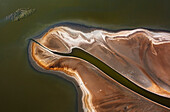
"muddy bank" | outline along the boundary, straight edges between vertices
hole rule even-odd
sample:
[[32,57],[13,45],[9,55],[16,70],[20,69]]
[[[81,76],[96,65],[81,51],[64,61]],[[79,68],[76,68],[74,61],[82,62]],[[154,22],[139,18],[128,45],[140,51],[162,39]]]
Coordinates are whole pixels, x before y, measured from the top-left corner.
[[118,111],[124,111],[128,110],[135,111],[135,110],[142,111],[153,111],[157,110],[164,111],[169,111],[150,101],[131,91],[125,87],[119,84],[90,63],[78,58],[65,56],[57,55],[50,51],[55,51],[65,53],[69,53],[74,47],[80,48],[88,52],[102,61],[125,77],[133,82],[139,86],[155,94],[169,98],[170,94],[169,77],[169,63],[170,58],[168,57],[170,34],[163,32],[153,32],[143,29],[128,30],[124,31],[114,32],[108,32],[104,30],[99,29],[91,30],[87,32],[81,31],[81,28],[78,30],[73,29],[68,26],[59,26],[49,30],[49,31],[36,41],[47,48],[49,49],[46,49],[36,43],[32,42],[30,46],[31,48],[30,52],[32,58],[37,64],[39,66],[47,70],[56,71],[62,71],[66,73],[69,77],[73,77],[77,82],[82,92],[82,99],[83,109],[86,111],[109,111],[113,110]]

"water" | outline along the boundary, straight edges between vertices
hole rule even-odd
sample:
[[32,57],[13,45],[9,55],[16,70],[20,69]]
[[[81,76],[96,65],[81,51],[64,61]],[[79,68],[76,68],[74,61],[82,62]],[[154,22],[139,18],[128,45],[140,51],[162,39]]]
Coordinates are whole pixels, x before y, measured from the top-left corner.
[[55,112],[73,112],[77,110],[76,104],[77,100],[76,97],[77,93],[74,86],[69,82],[61,78],[50,75],[45,74],[35,71],[29,64],[27,56],[27,51],[28,39],[39,34],[47,27],[53,24],[65,21],[80,23],[84,24],[112,29],[124,29],[129,28],[144,27],[156,29],[170,30],[170,6],[169,8],[170,0],[143,0],[139,1],[133,0],[129,1],[121,0],[57,0],[29,0],[25,1],[21,0],[0,0],[0,20],[2,20],[7,16],[19,8],[33,8],[37,9],[36,13],[20,21],[16,22],[0,22],[0,34],[1,38],[0,43],[0,109],[1,112]]

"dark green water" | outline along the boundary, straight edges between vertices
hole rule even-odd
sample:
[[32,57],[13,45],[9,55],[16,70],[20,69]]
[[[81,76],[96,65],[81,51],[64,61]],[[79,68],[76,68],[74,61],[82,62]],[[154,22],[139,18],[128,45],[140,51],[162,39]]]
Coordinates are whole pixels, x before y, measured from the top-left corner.
[[0,23],[0,34],[1,38],[0,43],[0,106],[0,112],[72,112],[76,111],[76,90],[72,84],[60,78],[50,75],[46,75],[42,73],[36,72],[29,64],[27,56],[27,47],[28,43],[27,39],[37,35],[43,31],[47,27],[53,24],[65,21],[73,22],[96,26],[112,29],[119,29],[140,27],[144,27],[156,29],[161,29],[170,30],[170,6],[169,8],[170,0],[143,0],[139,1],[135,0],[24,0],[0,0],[0,19],[2,19],[19,8],[35,8],[37,9],[36,13],[20,21],[16,22]]

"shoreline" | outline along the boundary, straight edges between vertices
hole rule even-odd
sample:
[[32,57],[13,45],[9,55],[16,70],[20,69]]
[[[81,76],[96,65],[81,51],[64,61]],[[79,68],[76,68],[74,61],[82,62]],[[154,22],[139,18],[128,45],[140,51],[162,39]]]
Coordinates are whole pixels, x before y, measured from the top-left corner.
[[[57,67],[58,65],[57,66],[55,64],[54,69],[53,69],[53,65],[52,68],[49,68],[47,70],[57,70],[57,71],[60,70],[60,71],[64,71],[66,74],[65,74],[64,78],[66,78],[66,80],[68,80],[66,77],[70,75],[70,72],[71,74],[73,73],[74,75],[79,77],[79,75],[81,75],[81,74],[75,75],[76,74],[76,72],[74,72],[74,69],[70,68],[66,66],[66,68],[62,68],[62,67],[60,68],[61,65],[59,67]],[[40,41],[44,38],[41,38],[41,36],[43,35],[43,37],[48,37],[48,33],[51,33],[52,30],[58,30],[53,28],[51,29],[49,31],[45,33],[45,36],[43,35],[43,33],[38,36],[35,37],[35,39],[40,39]],[[39,63],[39,62],[38,63],[37,62],[33,64],[41,65],[43,68],[47,68],[45,66],[47,66],[50,67],[51,65],[49,66],[49,64],[44,66],[42,63]],[[57,60],[63,57],[65,57],[65,56],[57,56],[58,58],[54,58],[53,60],[54,60],[55,63],[55,60]],[[76,88],[77,86],[80,86],[81,82],[84,83],[83,81],[79,81],[76,83]],[[80,89],[81,92],[82,92],[82,100],[85,97],[83,96],[85,93],[83,94],[83,89]],[[68,48],[72,50],[74,48],[70,46]],[[33,60],[35,61],[35,60],[38,61],[37,59],[34,58],[34,59],[32,59],[32,62],[33,62]],[[34,48],[34,46],[32,46],[32,48],[31,48],[31,53],[32,53],[32,49]],[[30,45],[29,47],[30,48],[30,46],[32,45],[32,43],[29,43],[29,45]],[[43,48],[40,47],[42,51],[43,50]],[[75,81],[76,82],[76,79],[75,78],[73,82]],[[85,102],[82,101],[84,103],[84,105],[86,105]],[[95,108],[95,107],[91,106],[91,108]],[[69,80],[70,82],[72,82],[72,80]],[[141,29],[137,29],[137,31]],[[47,52],[51,53],[47,50]],[[56,63],[60,63],[56,61]],[[50,54],[53,57],[52,55],[54,54]],[[146,30],[143,30],[145,32]],[[121,32],[118,32],[118,33],[121,33]],[[33,53],[32,56],[34,56]],[[33,58],[33,57],[30,57],[30,58]],[[53,72],[53,71],[50,71],[50,72]],[[84,108],[84,111],[85,111],[85,108]],[[54,55],[55,57],[56,55]],[[86,87],[84,89],[85,90]],[[153,42],[153,39],[152,42]],[[115,34],[113,33],[113,34]],[[30,51],[29,52],[30,53]],[[30,54],[29,55],[30,56]],[[38,71],[40,71],[38,70]],[[70,70],[72,70],[70,71]],[[106,75],[106,76],[108,76]],[[67,76],[65,77],[65,76]],[[127,31],[128,32],[128,31]],[[118,34],[119,35],[119,34]],[[40,38],[41,38],[41,39]],[[123,39],[124,39],[124,38]],[[169,41],[169,40],[168,40]],[[154,43],[153,43],[154,44]],[[163,43],[164,44],[164,43]],[[69,45],[69,44],[68,44]],[[45,50],[45,49],[44,49]],[[35,52],[35,51],[34,52]],[[46,54],[46,53],[45,53]],[[48,53],[47,54],[48,54]],[[47,62],[48,62],[48,61]],[[51,62],[50,62],[51,63]],[[45,64],[45,63],[44,63]],[[40,66],[39,66],[40,67]],[[55,67],[56,66],[56,67]],[[57,67],[57,68],[56,67]],[[56,72],[55,72],[56,73]],[[63,77],[63,76],[62,76]],[[109,77],[110,78],[110,77]],[[78,78],[79,79],[79,78]],[[81,79],[81,78],[80,78]],[[110,80],[110,79],[109,79]],[[80,84],[79,83],[80,83]],[[84,84],[83,84],[84,85]],[[126,87],[125,88],[126,88]],[[87,92],[88,93],[88,92]],[[79,96],[79,95],[78,95]],[[148,99],[147,99],[148,100]],[[88,100],[87,100],[88,101]],[[155,102],[154,102],[155,103]],[[89,103],[90,104],[90,103]],[[157,104],[157,103],[156,103]],[[159,104],[158,104],[159,105]]]

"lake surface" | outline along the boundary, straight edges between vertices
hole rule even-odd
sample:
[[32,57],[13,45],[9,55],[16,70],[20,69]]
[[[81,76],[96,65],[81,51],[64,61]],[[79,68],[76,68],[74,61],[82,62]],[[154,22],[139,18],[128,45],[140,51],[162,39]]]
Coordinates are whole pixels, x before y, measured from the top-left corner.
[[0,43],[0,99],[0,111],[3,112],[66,112],[72,112],[77,111],[77,93],[75,88],[73,84],[63,79],[56,76],[38,72],[33,69],[30,65],[28,59],[27,53],[28,39],[33,37],[39,34],[51,25],[62,22],[71,22],[106,28],[111,29],[124,29],[142,27],[166,30],[170,31],[170,6],[169,8],[170,0],[143,0],[139,1],[133,0],[129,1],[125,0],[61,0],[29,0],[25,1],[21,0],[0,0],[0,19],[2,19],[14,12],[19,8],[35,8],[37,11],[32,15],[28,17],[17,22],[6,22],[0,23],[0,34],[1,38]]

